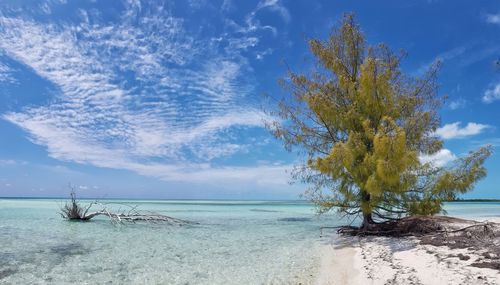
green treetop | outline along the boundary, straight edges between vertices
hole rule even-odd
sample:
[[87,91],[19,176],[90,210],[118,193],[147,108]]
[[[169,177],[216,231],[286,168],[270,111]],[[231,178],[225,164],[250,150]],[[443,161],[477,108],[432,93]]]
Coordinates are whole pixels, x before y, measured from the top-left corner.
[[319,206],[321,212],[337,209],[349,215],[363,215],[363,228],[368,228],[377,220],[395,219],[405,215],[440,213],[442,201],[454,199],[458,193],[463,193],[472,189],[474,183],[486,175],[483,163],[491,153],[491,146],[483,147],[458,160],[451,166],[444,168],[421,162],[418,156],[435,154],[442,149],[442,142],[434,133],[440,122],[437,112],[443,100],[437,96],[437,65],[433,65],[426,74],[417,79],[403,74],[399,67],[402,56],[395,55],[386,45],[368,46],[352,15],[346,15],[338,28],[334,28],[328,40],[322,41],[314,39],[309,41],[310,50],[317,60],[316,68],[309,76],[290,72],[288,78],[280,82],[289,95],[281,100],[278,111],[271,113],[280,119],[268,124],[275,136],[283,141],[287,149],[298,147],[307,157],[306,162],[294,171],[293,178],[311,185],[305,195]]

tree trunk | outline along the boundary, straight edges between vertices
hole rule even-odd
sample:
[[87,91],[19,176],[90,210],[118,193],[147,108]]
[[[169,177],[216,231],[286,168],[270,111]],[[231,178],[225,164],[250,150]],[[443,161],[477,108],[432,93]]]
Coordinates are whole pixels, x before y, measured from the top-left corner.
[[[369,210],[365,208],[363,210],[363,222],[361,226],[361,229],[364,230],[370,230],[373,226],[375,223],[372,217],[371,209]],[[364,191],[362,193],[362,203],[366,205],[369,205],[371,197],[370,194]]]
[[361,228],[361,229],[366,230],[370,230],[373,226],[375,223],[372,218],[372,214],[370,213],[363,213],[363,222]]

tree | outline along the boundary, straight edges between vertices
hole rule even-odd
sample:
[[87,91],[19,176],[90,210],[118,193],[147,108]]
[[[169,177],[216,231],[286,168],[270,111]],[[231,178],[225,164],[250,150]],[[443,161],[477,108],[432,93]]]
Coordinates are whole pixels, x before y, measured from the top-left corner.
[[327,42],[314,39],[309,41],[310,50],[317,60],[314,71],[308,75],[300,74],[289,71],[288,77],[279,82],[288,95],[280,100],[278,110],[269,112],[278,120],[268,122],[268,126],[276,137],[283,141],[287,150],[297,149],[306,156],[305,163],[294,170],[293,179],[312,185],[304,194],[319,206],[320,212],[336,209],[348,215],[363,215],[362,229],[369,230],[379,221],[385,221],[416,214],[430,215],[442,212],[442,201],[454,199],[460,193],[464,193],[472,189],[474,183],[486,175],[486,170],[483,164],[492,151],[490,146],[483,147],[456,161],[449,167],[437,167],[430,162],[424,163],[420,161],[419,156],[435,154],[442,150],[443,142],[434,134],[440,122],[438,110],[444,100],[437,93],[437,64],[432,65],[424,75],[418,78],[405,75],[399,67],[404,54],[397,55],[383,44],[371,46],[366,43],[363,34],[351,15],[345,15],[340,25],[333,29]]

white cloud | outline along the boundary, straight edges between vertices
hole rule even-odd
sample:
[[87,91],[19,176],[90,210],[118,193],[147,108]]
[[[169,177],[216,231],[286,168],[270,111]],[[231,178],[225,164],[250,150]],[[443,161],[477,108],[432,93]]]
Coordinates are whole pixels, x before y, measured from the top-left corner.
[[248,181],[283,181],[271,175],[280,175],[284,167],[226,167],[210,165],[211,160],[245,150],[246,146],[235,140],[231,134],[243,128],[262,128],[264,114],[249,103],[248,97],[253,92],[249,64],[238,52],[255,46],[259,40],[250,37],[232,41],[234,47],[230,50],[206,44],[205,39],[199,39],[184,28],[182,19],[174,18],[166,8],[147,12],[139,5],[130,5],[117,23],[103,23],[81,10],[83,22],[63,25],[38,22],[24,18],[0,17],[0,52],[30,68],[37,74],[56,85],[59,92],[45,105],[28,107],[22,110],[6,114],[2,117],[29,132],[32,142],[45,146],[50,156],[57,159],[103,167],[130,170],[140,174],[167,180],[178,180],[200,182],[204,180],[237,179]]
[[287,8],[282,4],[280,0],[261,0],[258,4],[256,10],[257,11],[263,9],[267,9],[278,12],[282,19],[287,23],[290,21],[291,17],[289,12]]
[[437,135],[444,139],[462,138],[478,134],[491,126],[487,125],[470,122],[463,128],[460,127],[461,122],[454,122],[456,123],[447,124],[442,127],[437,129],[436,132]]
[[264,56],[272,54],[274,50],[269,48],[261,52],[257,52],[256,54],[256,58],[257,60],[261,60],[265,57]]
[[458,99],[453,101],[452,100],[449,104],[449,108],[452,110],[455,110],[464,108],[466,106],[467,102],[465,99],[461,98]]
[[498,14],[487,14],[485,18],[485,19],[487,23],[496,24],[500,24],[500,13]]
[[257,37],[247,37],[245,38],[237,38],[229,39],[228,49],[232,50],[236,49],[237,50],[246,50],[257,45],[259,41]]
[[0,160],[0,165],[6,166],[7,165],[14,165],[18,163],[14,160]]
[[[0,83],[4,82],[5,83],[15,83],[16,81],[12,74],[13,72],[13,70],[8,66],[0,61]],[[1,60],[1,56],[0,58]]]
[[440,62],[442,63],[446,61],[452,60],[463,55],[468,49],[468,47],[464,46],[460,46],[444,52],[443,52],[438,55],[431,61],[424,64],[419,67],[415,72],[415,74],[422,74],[426,72],[427,72],[431,65],[436,64],[434,63]]
[[232,3],[232,0],[223,0],[223,2],[221,6],[221,10],[227,12],[227,11],[231,11],[234,7],[234,3]]
[[440,62],[445,65],[448,64],[452,65],[456,67],[465,68],[471,65],[492,57],[497,55],[500,51],[500,46],[489,46],[485,47],[477,44],[478,43],[469,43],[469,44],[451,49],[440,54],[430,61],[423,64],[417,69],[412,73],[415,75],[420,75],[427,71],[431,65],[439,61]]
[[434,154],[430,155],[421,155],[419,158],[421,163],[425,164],[426,163],[430,163],[436,167],[442,167],[453,161],[458,158],[449,150],[447,149],[441,149],[441,150]]
[[491,103],[495,101],[500,100],[500,83],[497,83],[496,85],[489,89],[485,91],[483,98],[482,96],[482,101],[485,103]]
[[[276,12],[279,14],[285,23],[289,23],[291,19],[288,9],[284,6],[280,0],[261,0],[257,5],[255,9],[245,16],[245,20],[243,26],[230,19],[226,19],[226,26],[233,30],[237,33],[245,34],[249,34],[256,33],[260,31],[270,31],[274,36],[278,36],[278,31],[276,27],[268,25],[264,25],[259,21],[258,16],[259,11],[268,10]],[[254,44],[256,45],[258,42],[257,40]],[[254,39],[258,40],[257,38]]]
[[194,9],[199,9],[203,7],[207,4],[206,2],[208,1],[204,0],[189,0],[188,2],[191,8]]
[[[201,183],[211,182],[215,184],[221,183],[244,182],[254,183],[258,185],[286,185],[288,182],[288,177],[286,171],[293,167],[290,165],[282,165],[280,166],[269,166],[247,167],[222,167],[218,168],[210,167],[201,167],[197,169],[191,169],[186,171],[182,170],[171,173],[162,172],[161,167],[155,170],[161,172],[165,180],[189,181]],[[158,166],[150,165],[152,169]]]
[[26,161],[12,160],[11,159],[3,160],[0,159],[0,166],[6,166],[23,165],[27,165],[28,163]]
[[83,174],[82,173],[71,169],[65,166],[59,165],[52,165],[38,164],[34,165],[34,166],[43,170],[48,170],[46,171],[54,172],[59,174],[76,176],[80,176]]

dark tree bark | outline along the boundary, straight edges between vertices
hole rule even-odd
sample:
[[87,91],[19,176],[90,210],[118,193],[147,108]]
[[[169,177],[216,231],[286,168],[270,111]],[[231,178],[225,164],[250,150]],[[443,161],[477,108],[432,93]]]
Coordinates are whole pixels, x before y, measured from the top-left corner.
[[[370,230],[373,226],[375,223],[372,216],[372,212],[371,211],[363,210],[363,221],[361,227],[361,229],[366,230]],[[364,204],[369,204],[370,202],[371,197],[369,193],[365,191],[362,191],[362,200]]]

